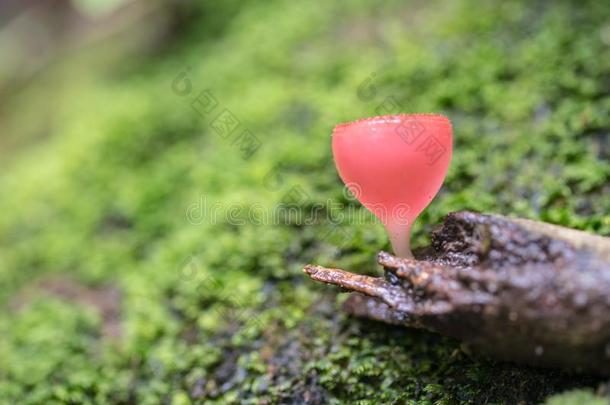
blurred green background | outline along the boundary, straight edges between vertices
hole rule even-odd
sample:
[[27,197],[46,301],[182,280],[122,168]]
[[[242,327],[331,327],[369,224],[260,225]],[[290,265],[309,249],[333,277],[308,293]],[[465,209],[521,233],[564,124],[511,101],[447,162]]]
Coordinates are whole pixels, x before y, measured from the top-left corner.
[[[344,294],[308,280],[300,271],[305,263],[319,263],[379,275],[374,254],[389,247],[383,228],[372,220],[352,220],[363,208],[345,193],[332,162],[329,134],[336,123],[384,113],[437,111],[450,117],[454,126],[454,158],[444,187],[414,227],[415,245],[425,244],[429,230],[451,211],[468,209],[533,218],[610,236],[610,3],[599,1],[432,1],[186,1],[33,1],[5,1],[0,11],[0,403],[40,404],[339,403],[493,403],[606,404],[610,389],[605,379],[493,362],[437,335],[350,318],[339,310]],[[230,134],[219,124],[224,117],[240,124]],[[291,215],[271,216],[283,203],[295,208]],[[321,204],[325,207],[316,222],[306,214]]]

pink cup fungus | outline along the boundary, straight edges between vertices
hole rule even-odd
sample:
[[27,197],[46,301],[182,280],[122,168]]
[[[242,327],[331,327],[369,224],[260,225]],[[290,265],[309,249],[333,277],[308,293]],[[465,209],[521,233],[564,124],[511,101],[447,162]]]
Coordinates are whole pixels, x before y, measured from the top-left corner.
[[452,150],[452,129],[450,120],[442,115],[430,114],[399,114],[362,119],[354,122],[337,125],[334,129],[332,139],[333,155],[340,177],[354,196],[383,223],[389,236],[392,247],[396,255],[407,258],[413,258],[410,248],[410,230],[413,222],[438,192],[446,175],[451,160]]

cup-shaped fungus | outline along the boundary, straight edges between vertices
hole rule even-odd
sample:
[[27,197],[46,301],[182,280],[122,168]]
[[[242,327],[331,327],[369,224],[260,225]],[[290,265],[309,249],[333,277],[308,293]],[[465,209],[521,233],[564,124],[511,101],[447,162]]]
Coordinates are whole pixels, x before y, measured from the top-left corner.
[[383,223],[388,233],[392,247],[396,255],[407,258],[413,258],[410,248],[410,231],[412,223],[431,201],[441,187],[451,160],[452,150],[452,129],[450,120],[442,115],[430,114],[401,114],[369,118],[338,125],[334,129],[332,139],[333,155],[340,177],[354,196]]

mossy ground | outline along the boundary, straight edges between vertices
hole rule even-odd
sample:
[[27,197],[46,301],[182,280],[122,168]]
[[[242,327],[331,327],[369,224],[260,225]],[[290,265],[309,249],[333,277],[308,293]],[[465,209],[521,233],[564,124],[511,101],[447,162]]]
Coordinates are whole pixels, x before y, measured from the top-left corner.
[[[443,112],[453,120],[455,131],[454,158],[443,189],[415,226],[416,245],[425,243],[428,231],[449,211],[467,209],[530,217],[610,236],[610,54],[610,8],[606,2],[488,2],[460,1],[439,3],[278,1],[196,5],[201,21],[192,21],[158,53],[130,57],[106,71],[72,56],[42,75],[32,88],[3,108],[15,121],[6,127],[9,136],[27,140],[2,152],[0,215],[0,350],[0,403],[80,403],[368,403],[541,402],[554,395],[549,404],[604,403],[602,379],[497,363],[463,351],[458,343],[432,334],[347,318],[339,309],[342,294],[309,281],[300,271],[304,264],[312,262],[375,274],[375,252],[389,247],[381,226],[373,221],[354,221],[360,206],[344,194],[332,161],[329,137],[335,123],[386,112]],[[242,123],[236,132],[224,138],[213,129],[212,120],[226,108]],[[191,104],[207,88],[218,104],[212,113],[196,113]],[[261,145],[251,157],[239,134],[248,128]],[[299,215],[271,216],[281,202],[295,202]],[[305,221],[315,204],[325,204],[316,221]],[[110,292],[121,297],[113,305],[102,298]]]

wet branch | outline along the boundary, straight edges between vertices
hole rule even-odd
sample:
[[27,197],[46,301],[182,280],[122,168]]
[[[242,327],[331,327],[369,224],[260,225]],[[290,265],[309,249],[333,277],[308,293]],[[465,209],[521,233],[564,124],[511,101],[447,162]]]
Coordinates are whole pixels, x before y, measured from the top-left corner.
[[389,323],[432,330],[464,341],[475,349],[499,359],[543,366],[560,367],[572,370],[610,374],[610,239],[541,222],[468,212],[456,212],[448,215],[440,226],[432,232],[431,246],[416,252],[416,260],[398,258],[384,252],[378,254],[378,263],[386,270],[383,278],[358,275],[342,270],[309,265],[303,270],[314,280],[339,286],[355,293],[344,304],[349,313]]

